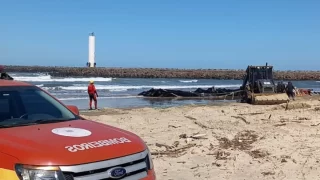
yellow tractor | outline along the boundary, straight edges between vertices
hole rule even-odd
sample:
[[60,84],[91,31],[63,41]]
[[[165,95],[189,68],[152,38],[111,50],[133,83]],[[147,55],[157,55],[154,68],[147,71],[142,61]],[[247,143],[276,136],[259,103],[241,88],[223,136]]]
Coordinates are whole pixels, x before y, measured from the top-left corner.
[[242,95],[241,102],[258,105],[269,105],[285,103],[289,100],[288,96],[285,92],[285,85],[280,82],[276,85],[273,78],[273,66],[269,66],[266,62],[266,66],[248,66],[246,70],[246,74],[244,77],[242,87],[241,85]]

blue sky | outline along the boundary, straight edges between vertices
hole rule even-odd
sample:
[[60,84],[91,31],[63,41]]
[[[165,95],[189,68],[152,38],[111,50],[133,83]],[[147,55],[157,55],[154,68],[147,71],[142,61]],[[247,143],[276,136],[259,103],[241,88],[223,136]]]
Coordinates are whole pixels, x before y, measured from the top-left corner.
[[318,70],[320,66],[320,0],[314,0],[219,0],[120,0],[0,0],[0,11],[0,58],[1,64],[26,65],[84,66],[88,60],[88,32],[96,32],[96,58],[97,66],[112,67],[156,67],[179,68],[229,68],[244,69],[248,65],[262,65],[268,62],[278,69]]

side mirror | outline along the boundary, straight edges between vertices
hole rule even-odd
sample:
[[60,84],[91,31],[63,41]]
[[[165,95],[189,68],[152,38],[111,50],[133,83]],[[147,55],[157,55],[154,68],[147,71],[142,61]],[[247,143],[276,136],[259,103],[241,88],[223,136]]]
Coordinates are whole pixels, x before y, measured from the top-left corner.
[[81,114],[79,112],[79,108],[78,110],[77,106],[69,105],[66,107],[71,111],[77,115]]

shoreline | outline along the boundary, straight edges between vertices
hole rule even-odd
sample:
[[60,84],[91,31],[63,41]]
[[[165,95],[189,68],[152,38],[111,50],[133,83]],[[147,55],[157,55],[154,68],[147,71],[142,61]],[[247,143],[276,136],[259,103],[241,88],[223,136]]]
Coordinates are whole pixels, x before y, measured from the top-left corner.
[[320,155],[317,149],[320,142],[319,126],[320,100],[319,96],[298,97],[296,101],[291,101],[286,109],[285,104],[277,105],[263,105],[255,106],[244,103],[227,103],[221,106],[200,105],[190,105],[166,108],[128,108],[124,109],[116,108],[109,108],[102,111],[83,113],[79,114],[90,120],[120,128],[135,133],[145,141],[151,151],[157,179],[168,180],[172,179],[183,180],[191,179],[196,180],[208,180],[215,179],[219,180],[232,179],[317,179],[320,174],[318,168]]
[[240,102],[229,101],[218,101],[204,102],[195,104],[191,103],[189,104],[186,102],[184,102],[180,104],[170,105],[172,106],[167,106],[164,104],[158,106],[144,105],[137,106],[123,107],[100,107],[96,110],[89,110],[88,107],[84,108],[79,108],[79,110],[81,113],[88,114],[93,114],[97,113],[100,114],[107,111],[111,110],[130,110],[147,108],[160,109],[178,108],[189,107],[189,106],[192,107],[198,106],[196,107],[205,106],[225,106],[229,105],[233,103],[237,103],[238,104]]
[[[223,106],[226,107],[231,106],[246,105],[254,107],[273,106],[278,106],[276,105],[251,105],[247,103],[236,102],[228,100],[229,101],[213,101],[209,103],[195,104],[182,104],[174,106],[172,106],[166,107],[168,106],[158,107],[142,106],[124,107],[120,107],[116,108],[112,107],[102,107],[97,110],[79,109],[79,112],[84,114],[85,115],[90,116],[94,116],[97,114],[103,114],[109,111],[124,111],[137,110],[146,108],[155,109],[172,109],[179,108],[200,107],[219,107]],[[291,100],[289,103],[303,102],[306,101],[315,101],[319,100],[319,104],[320,102],[320,95],[316,94],[318,95],[314,95],[310,96],[309,95],[301,96],[296,97],[296,100],[294,101]]]
[[[242,80],[245,73],[245,69],[187,69],[153,68],[117,68],[99,67],[95,68],[81,67],[69,67],[47,66],[21,66],[5,65],[6,72],[13,72],[36,73],[47,73],[54,77],[90,77],[133,78],[171,78],[194,79],[205,79],[228,80]],[[320,71],[284,71],[274,70],[274,80],[313,80],[317,81],[320,80]]]
[[[147,108],[164,109],[173,107],[194,106],[214,106],[229,105],[234,103],[238,104],[242,104],[239,99],[234,99],[214,100],[206,98],[162,98],[156,97],[146,98],[143,97],[139,98],[122,99],[120,100],[115,98],[104,100],[106,99],[100,99],[98,102],[98,106],[99,110],[95,110],[90,112],[95,112],[100,110],[102,111],[106,109],[132,109]],[[89,111],[88,99],[83,99],[79,100],[62,100],[63,103],[67,105],[77,105],[80,111]],[[297,100],[302,99],[312,99],[320,97],[320,94],[312,94],[312,96],[307,95],[303,96],[297,96],[296,98]]]
[[[165,99],[154,97],[156,98],[147,98],[141,97],[139,98],[127,98],[123,99],[123,98],[119,99],[115,98],[107,99],[102,99],[98,100],[98,108],[102,110],[104,109],[115,108],[142,108],[146,107],[159,108],[164,108],[181,106],[188,105],[219,105],[223,103],[229,103],[236,102],[236,100],[222,100],[200,99],[187,99],[189,98],[183,99]],[[90,101],[87,99],[82,99],[78,100],[76,99],[74,100],[61,100],[64,104],[69,105],[77,105],[79,109],[79,110],[84,111],[88,110],[89,106],[88,102]]]

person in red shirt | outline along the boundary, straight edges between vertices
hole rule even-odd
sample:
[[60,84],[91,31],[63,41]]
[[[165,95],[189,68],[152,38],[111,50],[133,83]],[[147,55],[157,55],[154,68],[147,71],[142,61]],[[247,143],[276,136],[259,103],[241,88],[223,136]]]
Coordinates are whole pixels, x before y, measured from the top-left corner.
[[94,82],[95,81],[90,81],[90,85],[89,83],[88,87],[89,103],[90,110],[92,110],[92,100],[94,100],[94,104],[96,110],[97,108],[97,100],[98,94],[95,87]]

